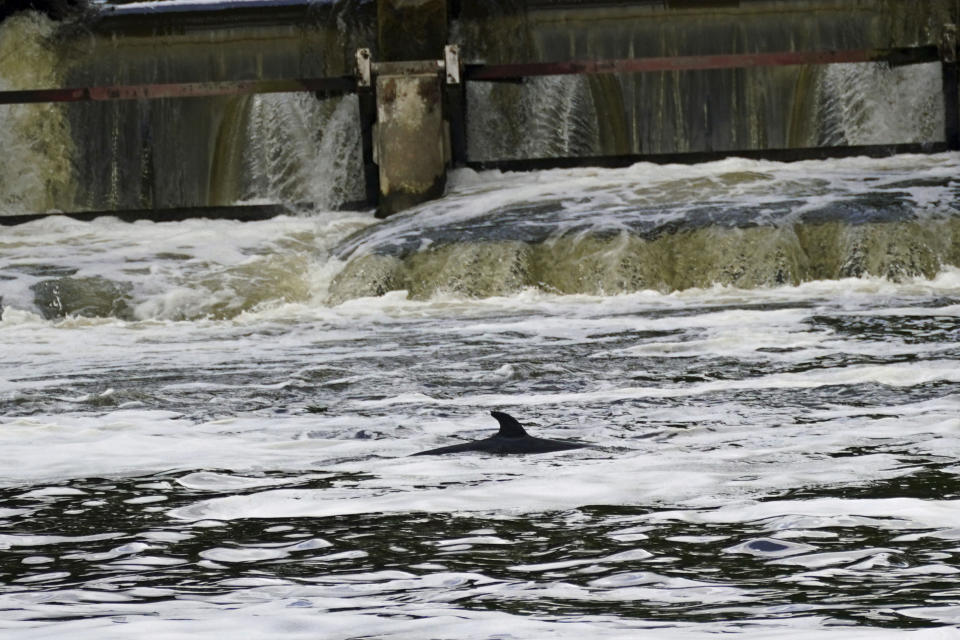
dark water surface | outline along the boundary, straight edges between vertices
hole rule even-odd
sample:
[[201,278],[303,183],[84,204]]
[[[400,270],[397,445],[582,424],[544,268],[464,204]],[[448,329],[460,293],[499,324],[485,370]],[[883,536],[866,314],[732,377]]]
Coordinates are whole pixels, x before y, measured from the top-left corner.
[[[0,574],[0,635],[22,638],[348,638],[713,637],[722,632],[754,637],[955,637],[960,615],[960,497],[960,277],[954,153],[937,156],[782,165],[734,160],[703,166],[460,176],[451,196],[377,226],[369,214],[317,213],[253,223],[195,220],[163,225],[53,219],[9,229],[0,239]],[[590,448],[533,456],[415,456],[411,453],[493,434],[492,409],[510,412],[536,436],[589,442]],[[648,275],[682,276],[683,287],[645,286]],[[537,202],[550,207],[536,225],[522,218]]]
[[[585,298],[527,295],[496,301],[413,303],[395,297],[334,310],[294,308],[234,321],[176,323],[96,321],[54,324],[14,311],[3,321],[8,360],[4,375],[0,505],[0,625],[25,637],[141,632],[204,633],[208,621],[261,638],[286,625],[330,637],[497,637],[509,628],[524,634],[577,634],[582,622],[600,636],[616,637],[652,627],[681,637],[719,631],[818,635],[829,629],[910,629],[954,624],[960,611],[956,582],[960,515],[957,481],[960,289],[952,270],[933,282],[849,281],[770,290]],[[514,412],[537,436],[578,438],[598,445],[593,449],[528,457],[466,456],[409,459],[403,456],[428,447],[488,435],[496,424],[485,414],[494,407]]]

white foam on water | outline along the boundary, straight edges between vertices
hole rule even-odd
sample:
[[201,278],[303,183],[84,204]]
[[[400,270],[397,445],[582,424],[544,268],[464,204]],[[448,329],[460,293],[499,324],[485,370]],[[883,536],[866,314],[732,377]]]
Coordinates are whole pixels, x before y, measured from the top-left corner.
[[[390,452],[410,452],[409,445],[394,443],[379,452],[383,458],[335,465],[337,471],[375,473],[375,478],[324,489],[277,489],[198,501],[190,506],[172,510],[170,516],[190,521],[266,518],[320,517],[366,513],[439,512],[500,512],[511,514],[569,509],[592,504],[651,504],[718,505],[743,496],[824,481],[839,482],[895,477],[907,472],[896,457],[879,454],[859,456],[839,470],[831,460],[808,456],[800,450],[812,441],[799,436],[795,444],[787,437],[755,438],[750,452],[739,449],[738,443],[753,426],[718,435],[702,430],[675,436],[668,445],[650,441],[631,450],[565,452],[532,458],[493,458],[486,456],[465,456],[441,459],[389,458]],[[816,438],[818,451],[841,450],[852,443],[848,434],[833,432],[817,437],[806,432],[806,438]],[[336,452],[349,457],[349,449],[359,450],[370,446],[340,443]],[[762,476],[750,478],[758,464],[770,466]],[[859,433],[852,441],[870,440],[871,433]],[[496,471],[490,470],[489,460],[496,460]],[[443,482],[443,487],[430,487],[435,482]]]
[[309,203],[319,207],[336,207],[346,202],[361,201],[364,196],[361,181],[350,177],[363,175],[357,100],[354,95],[322,100],[311,94],[296,93],[292,94],[262,94],[251,97],[246,135],[246,147],[243,157],[249,177],[248,193],[243,199],[246,204],[264,199],[268,202]]
[[[132,314],[136,319],[192,319],[266,313],[295,314],[298,305],[316,314],[324,302],[330,283],[344,263],[330,257],[330,250],[348,234],[374,222],[369,214],[317,212],[305,217],[282,217],[263,222],[192,220],[176,223],[140,222],[132,225],[104,217],[88,224],[55,217],[8,229],[0,243],[0,252],[9,265],[4,274],[15,278],[5,284],[4,303],[8,313],[35,311],[32,286],[50,277],[101,278],[130,287]],[[826,200],[874,194],[889,183],[900,194],[903,180],[947,180],[956,173],[959,155],[905,156],[879,160],[862,158],[789,164],[733,158],[694,166],[641,164],[618,170],[578,169],[519,174],[463,171],[452,178],[449,196],[393,217],[359,242],[359,253],[441,226],[462,224],[495,211],[551,199],[567,203],[556,213],[555,234],[586,223],[604,229],[618,228],[647,208],[651,210],[640,217],[671,219],[686,215],[686,203],[720,202],[756,207],[772,199],[782,201],[789,189],[798,190],[792,216],[804,212],[803,197],[820,207]],[[924,187],[913,198],[917,215],[938,215],[949,211],[949,187]],[[341,311],[396,306],[396,296],[380,301],[365,300],[341,305]],[[433,310],[442,312],[465,303],[439,297]]]
[[[626,229],[629,222],[640,220],[659,224],[680,219],[702,206],[721,202],[728,215],[711,214],[721,223],[740,207],[769,212],[768,221],[761,215],[757,222],[789,221],[804,213],[861,196],[910,194],[911,210],[920,215],[951,214],[953,197],[948,187],[909,186],[910,181],[922,186],[925,179],[948,183],[960,157],[956,152],[931,155],[902,155],[878,160],[864,157],[787,163],[731,158],[695,165],[658,165],[643,162],[623,169],[560,169],[528,173],[490,171],[479,174],[468,169],[452,172],[445,197],[396,215],[354,244],[358,255],[408,239],[419,239],[425,230],[442,227],[456,227],[474,219],[481,225],[490,213],[547,205],[554,236],[573,230],[580,234],[590,229]],[[529,216],[518,228],[543,224],[543,214]],[[782,213],[774,213],[785,203],[789,204]]]
[[[304,425],[298,425],[283,438],[273,425],[256,419],[227,424],[210,423],[198,425],[170,413],[147,411],[119,410],[112,413],[108,422],[96,416],[82,417],[61,417],[44,421],[33,419],[21,419],[0,423],[0,467],[0,484],[11,485],[80,477],[142,475],[168,470],[208,468],[249,470],[258,467],[295,469],[289,465],[297,457],[301,458],[302,470],[308,469],[321,450],[337,444],[319,440],[297,441],[298,456],[289,455],[290,446]],[[217,490],[228,490],[252,486],[248,480],[241,478],[229,483],[223,480]],[[191,473],[184,478],[184,484],[189,487],[196,481]],[[282,480],[263,484],[283,484]]]
[[5,274],[16,278],[4,283],[4,323],[9,312],[36,312],[32,287],[42,281],[65,276],[73,278],[102,278],[111,282],[128,285],[133,315],[140,320],[200,319],[213,315],[231,315],[260,306],[270,307],[287,302],[309,303],[316,297],[323,296],[332,273],[315,282],[317,274],[326,271],[330,248],[341,238],[371,222],[370,214],[331,212],[320,212],[305,217],[283,216],[259,222],[194,219],[175,223],[140,222],[129,224],[106,216],[87,223],[56,216],[9,228],[0,242]]
[[[790,416],[780,412],[743,419],[736,404],[709,412],[689,407],[653,409],[646,430],[655,432],[657,422],[690,424],[695,429],[674,433],[670,443],[636,441],[615,422],[594,421],[577,426],[579,439],[600,445],[601,450],[553,454],[543,460],[508,461],[503,467],[523,477],[499,483],[496,496],[468,482],[489,478],[483,457],[452,460],[389,459],[450,442],[450,438],[488,436],[493,422],[482,414],[467,421],[417,418],[420,407],[527,407],[698,397],[734,392],[880,384],[896,388],[959,380],[953,360],[933,358],[922,361],[840,367],[693,383],[616,387],[564,393],[480,394],[445,399],[412,392],[376,400],[349,400],[333,416],[247,417],[224,423],[213,421],[198,424],[173,412],[111,409],[108,419],[97,415],[63,415],[5,420],[0,428],[2,483],[13,484],[91,477],[184,470],[181,486],[229,492],[288,484],[290,479],[246,479],[243,474],[253,469],[276,469],[299,473],[322,466],[324,472],[375,470],[378,480],[333,490],[279,490],[218,499],[174,512],[190,519],[333,515],[370,512],[486,510],[530,511],[571,508],[586,504],[680,503],[702,493],[721,503],[732,494],[800,485],[823,478],[833,481],[893,477],[903,472],[897,458],[876,453],[847,460],[843,468],[798,453],[811,446],[819,454],[882,438],[912,439],[915,450],[930,453],[960,452],[956,439],[958,398],[888,408],[889,418],[864,422],[855,410],[823,410],[809,414],[821,424],[790,425]],[[829,282],[755,292],[724,289],[670,295],[643,293],[611,298],[553,296],[530,293],[495,300],[410,302],[395,296],[316,312],[301,306],[286,317],[301,322],[323,318],[323,327],[289,325],[265,342],[248,332],[262,322],[274,323],[277,313],[249,314],[233,322],[52,324],[14,313],[3,320],[12,360],[32,363],[32,376],[14,380],[9,369],[0,374],[0,391],[11,397],[64,383],[62,354],[71,353],[71,367],[92,376],[129,361],[132,353],[152,366],[179,359],[189,344],[191,366],[200,371],[217,369],[227,359],[262,360],[266,353],[294,352],[306,341],[331,347],[310,361],[325,364],[403,353],[387,344],[340,350],[337,343],[387,327],[406,332],[414,321],[456,338],[506,335],[504,345],[543,336],[581,344],[597,333],[665,329],[715,332],[720,338],[691,341],[687,355],[756,357],[757,336],[787,335],[787,344],[825,354],[841,351],[883,356],[917,353],[920,347],[887,342],[850,342],[822,332],[801,332],[811,311],[792,309],[703,312],[661,319],[636,314],[703,304],[759,303],[840,298],[854,315],[878,295],[947,294],[956,289],[955,273],[949,272],[937,281],[894,284],[876,280]],[[165,390],[219,394],[246,388],[256,392],[284,387],[286,383],[232,385],[199,380],[166,385]],[[407,436],[370,441],[352,439],[362,429],[391,432],[404,423],[418,425]],[[425,478],[442,476],[456,480],[463,485],[440,490],[412,488]],[[391,419],[350,416],[352,410],[381,407],[399,412]],[[742,480],[759,461],[770,459],[780,465],[755,480]],[[466,310],[489,317],[445,324],[443,318]],[[643,356],[663,343],[644,341],[622,352]],[[570,437],[569,426],[536,429],[536,436]],[[231,469],[241,476],[217,478],[196,469]],[[523,314],[539,314],[531,319],[494,321],[492,314]],[[565,469],[564,490],[556,491],[555,464]],[[746,438],[753,443],[751,455],[734,447]],[[627,447],[611,460],[605,447]],[[599,349],[592,354],[599,359],[615,352]],[[897,303],[896,310],[923,310]],[[250,365],[267,374],[271,365]],[[81,405],[84,395],[65,402]]]
[[[932,280],[849,279],[752,290],[718,287],[666,294],[648,290],[620,296],[559,296],[533,290],[479,301],[450,295],[414,302],[401,292],[326,307],[323,292],[339,266],[328,259],[333,241],[371,223],[370,216],[321,215],[247,224],[205,221],[133,225],[106,220],[85,224],[55,218],[13,229],[0,240],[6,275],[0,337],[0,397],[11,412],[0,419],[0,487],[18,498],[0,517],[20,519],[53,504],[67,518],[102,523],[95,539],[64,532],[4,532],[0,544],[24,554],[37,569],[15,591],[0,593],[0,628],[21,638],[237,635],[241,637],[497,637],[636,637],[705,638],[727,633],[766,638],[956,638],[955,629],[843,628],[823,604],[765,604],[777,584],[743,586],[722,572],[695,580],[673,575],[660,535],[672,534],[675,553],[716,544],[722,559],[780,567],[789,578],[827,585],[832,576],[849,579],[901,570],[891,552],[895,539],[837,550],[838,534],[859,526],[927,542],[956,540],[960,510],[954,499],[823,497],[834,490],[905,480],[933,461],[944,475],[960,470],[942,466],[960,455],[960,400],[953,328],[960,308],[960,270],[946,267]],[[513,175],[464,175],[450,200],[432,204],[437,220],[462,220],[496,205],[555,193],[590,194],[606,206],[634,186],[647,201],[687,197],[669,179],[704,177],[699,193],[762,198],[760,186],[722,186],[729,172],[774,173],[774,190],[811,175],[839,191],[868,191],[853,175],[955,175],[956,155],[936,157],[781,166],[736,160],[698,167]],[[421,514],[485,519],[482,528],[445,535],[405,571],[379,571],[377,552],[358,539],[313,530],[300,539],[302,520],[361,516],[376,518]],[[513,552],[527,542],[497,522],[552,514],[552,525],[598,506],[630,513],[609,526],[609,551],[511,558],[506,578],[447,570],[472,554]],[[47,277],[34,264],[133,282],[138,300],[133,319],[43,319],[34,311],[29,286]],[[406,457],[418,451],[493,434],[493,408],[509,408],[535,436],[581,440],[591,448],[526,457],[474,455]],[[461,604],[475,602],[565,603],[582,611],[615,610],[614,605],[711,606],[715,622],[650,621],[634,615],[520,615]],[[210,572],[212,592],[199,594],[131,579],[168,568]],[[112,577],[64,590],[58,544]],[[906,568],[919,575],[951,575],[949,559],[926,557]],[[903,332],[844,330],[845,323],[872,322],[896,327],[906,319],[920,327]],[[276,537],[263,543],[234,541],[228,532],[261,525]],[[913,615],[951,625],[957,612],[949,607],[913,607]],[[133,485],[119,500],[88,487],[97,478]],[[212,538],[192,559],[167,550],[180,541],[200,542]],[[125,531],[151,514],[170,529]],[[261,279],[257,303],[242,286],[270,271],[287,275]],[[269,573],[280,562],[297,563],[297,579]],[[794,491],[817,493],[816,498],[784,498]],[[111,518],[119,505],[130,514],[124,521]],[[213,314],[218,304],[239,312]]]
[[[911,629],[856,628],[824,625],[824,620],[814,615],[802,618],[702,625],[635,621],[596,615],[549,619],[492,611],[466,610],[450,604],[418,603],[393,607],[381,614],[336,609],[370,606],[364,598],[321,598],[297,593],[306,588],[280,587],[252,602],[221,604],[199,602],[97,605],[71,605],[71,610],[87,610],[88,619],[53,623],[0,622],[0,628],[15,632],[20,639],[33,640],[62,637],[111,639],[138,636],[173,640],[208,634],[230,634],[250,640],[282,637],[345,639],[363,636],[395,639],[446,638],[486,639],[491,638],[530,638],[534,637],[627,639],[640,635],[675,640],[705,640],[721,634],[747,638],[767,638],[801,640],[825,638],[851,640],[907,638],[914,640],[944,640],[958,637],[955,628]],[[914,608],[913,615],[948,621],[956,616],[956,608]]]
[[95,534],[87,536],[66,536],[44,535],[32,535],[0,534],[0,548],[8,549],[12,547],[23,546],[53,545],[65,542],[78,542],[102,540],[119,537],[121,534],[111,533]]
[[836,385],[852,385],[874,383],[895,386],[913,386],[937,381],[960,382],[960,372],[952,359],[912,364],[852,367],[826,372],[821,371],[795,374],[781,374],[742,380],[713,382],[673,388],[655,387],[632,387],[584,393],[565,393],[528,396],[521,399],[504,394],[460,397],[455,399],[440,399],[421,394],[410,394],[382,400],[362,401],[357,404],[364,407],[384,407],[399,404],[435,404],[443,406],[480,406],[493,407],[514,405],[533,406],[540,404],[607,402],[639,398],[668,398],[735,390],[762,389],[804,389]]
[[821,85],[827,94],[828,126],[825,137],[833,144],[847,144],[854,145],[923,142],[942,140],[944,118],[940,64],[934,63],[904,67],[891,67],[884,63],[868,64],[835,64],[826,66],[821,77]]
[[775,501],[731,505],[708,511],[665,511],[649,516],[652,521],[677,520],[688,522],[746,522],[767,521],[765,527],[770,530],[782,528],[798,528],[800,522],[804,522],[803,528],[811,528],[814,523],[822,527],[854,526],[868,518],[876,525],[892,529],[956,528],[960,522],[960,500],[929,500],[913,498],[855,499],[822,498],[817,499],[790,501]]
[[511,571],[526,573],[535,573],[565,568],[582,565],[593,564],[614,563],[624,561],[629,561],[644,560],[654,555],[642,549],[633,549],[608,556],[587,558],[576,560],[568,560],[555,562],[532,564],[514,565],[507,568]]

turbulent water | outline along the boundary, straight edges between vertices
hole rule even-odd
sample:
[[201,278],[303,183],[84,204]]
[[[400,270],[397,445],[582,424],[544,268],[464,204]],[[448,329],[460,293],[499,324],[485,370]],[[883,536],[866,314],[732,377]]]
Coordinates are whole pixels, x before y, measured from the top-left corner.
[[437,294],[504,295],[530,287],[566,294],[610,294],[652,289],[664,292],[722,284],[748,288],[872,274],[893,279],[921,275],[932,278],[943,265],[960,265],[960,222],[956,184],[957,156],[931,156],[904,156],[891,160],[854,159],[845,161],[780,164],[730,159],[697,167],[638,165],[619,171],[554,171],[533,176],[518,174],[482,179],[471,173],[460,176],[460,189],[439,203],[391,218],[388,222],[358,232],[337,248],[334,255],[350,261],[331,285],[331,301],[403,288],[419,299]]
[[[365,214],[323,213],[252,223],[203,221],[125,224],[105,217],[89,224],[56,218],[5,229],[0,237],[0,416],[0,635],[19,638],[241,637],[346,638],[712,637],[722,632],[754,637],[955,637],[960,615],[958,544],[960,537],[960,271],[956,267],[957,155],[785,164],[733,160],[690,168],[638,165],[627,170],[459,175],[448,197],[382,223]],[[591,448],[534,456],[407,457],[417,451],[490,435],[494,408],[516,415],[534,435],[590,443]],[[656,273],[657,259],[702,275],[701,280],[607,278],[611,273]],[[365,277],[357,263],[389,260],[395,279]],[[500,260],[495,251],[508,241],[524,259]],[[644,248],[669,243],[653,262]]]

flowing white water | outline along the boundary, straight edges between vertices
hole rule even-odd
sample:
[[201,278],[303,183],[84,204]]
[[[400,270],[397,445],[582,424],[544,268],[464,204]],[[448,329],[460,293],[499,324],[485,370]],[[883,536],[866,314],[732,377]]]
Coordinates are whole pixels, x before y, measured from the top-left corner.
[[503,89],[494,83],[471,83],[467,85],[468,109],[471,115],[467,122],[468,155],[472,160],[490,159],[594,156],[601,154],[597,120],[598,114],[586,81],[581,77],[568,77],[559,76],[528,79],[524,89],[518,92],[512,87],[507,88],[508,93],[520,95],[504,101],[511,107],[509,120],[504,118],[503,107],[498,98]]
[[[317,213],[262,222],[83,223],[53,218],[6,230],[0,238],[0,634],[17,638],[339,638],[716,637],[719,633],[761,638],[957,638],[957,541],[960,537],[960,288],[956,154],[791,164],[731,160],[704,165],[454,176],[448,196],[379,225],[370,214]],[[354,101],[254,98],[243,115],[242,199],[335,204],[352,199],[357,186],[330,175],[359,175]],[[830,142],[858,144],[936,138],[942,122],[933,67],[889,71],[834,66],[823,81]],[[516,123],[473,122],[472,152],[497,154],[521,139],[519,155],[593,154],[599,137],[588,87],[550,79],[522,98]],[[0,109],[0,143],[19,162],[0,171],[1,213],[44,210],[72,193],[62,117],[31,109]],[[491,408],[509,411],[536,435],[587,442],[589,448],[537,456],[407,457],[413,452],[492,434]],[[53,27],[35,17],[0,25],[0,61],[18,56],[37,64],[3,65],[6,89],[58,84],[44,39]],[[413,261],[389,286],[361,288],[343,279],[344,261],[366,256]],[[538,267],[493,250],[498,242],[529,253],[571,244]],[[835,278],[782,267],[786,254],[797,264],[836,261]],[[673,243],[661,252],[624,250],[635,237]],[[686,279],[628,278],[652,263]],[[501,123],[504,135],[480,138]]]
[[[320,98],[313,94],[293,93],[224,98],[72,104],[28,104],[0,105],[0,145],[8,159],[0,165],[0,216],[63,211],[169,208],[237,204],[284,204],[292,210],[337,208],[364,198],[356,97]],[[0,90],[29,90],[73,86],[168,82],[194,72],[169,62],[154,67],[139,58],[137,38],[109,40],[103,36],[78,37],[82,27],[56,23],[37,13],[22,11],[0,24]],[[210,75],[250,72],[226,50],[219,59],[212,55]],[[128,66],[114,65],[111,56],[129,56]],[[235,72],[228,66],[232,61],[244,70]],[[195,72],[203,78],[203,64]]]
[[[328,289],[343,263],[333,256],[341,239],[366,227],[369,248],[384,243],[389,227],[427,243],[436,220],[458,225],[545,195],[565,204],[557,220],[575,220],[577,208],[591,211],[593,225],[634,224],[626,200],[705,202],[723,192],[725,206],[768,205],[780,212],[887,188],[910,195],[895,201],[896,215],[945,220],[952,215],[955,156],[784,165],[735,161],[689,168],[462,175],[450,198],[377,228],[369,215],[322,214],[264,222],[84,223],[51,219],[9,229],[0,241],[0,271],[5,307],[0,327],[0,548],[0,628],[13,637],[277,637],[627,637],[703,638],[731,632],[750,637],[953,638],[960,605],[953,586],[960,524],[960,350],[960,270],[943,264],[933,278],[869,276],[749,289],[723,286],[609,295],[560,295],[532,288],[486,299],[441,293],[416,301],[400,291],[328,305]],[[491,408],[509,411],[538,436],[587,442],[590,448],[535,456],[406,457],[413,452],[492,434]],[[51,280],[68,287],[123,282],[125,313],[42,318],[35,285]],[[748,168],[754,179],[730,181]]]
[[246,174],[244,200],[297,203],[309,203],[323,208],[363,199],[364,195],[360,177],[363,173],[360,151],[360,130],[356,116],[358,109],[356,98],[352,96],[340,99],[320,100],[309,94],[273,94],[253,97],[246,134],[246,148],[243,154]]
[[943,139],[944,119],[940,67],[939,63],[891,68],[884,64],[838,64],[825,67],[821,81],[826,123],[822,135],[826,144],[843,145],[855,145],[932,142]]
[[[953,479],[960,450],[955,340],[960,306],[960,274],[950,269],[935,281],[852,280],[756,291],[726,289],[599,298],[528,294],[502,299],[410,302],[397,295],[352,302],[335,309],[291,304],[221,322],[45,322],[30,313],[8,309],[2,332],[8,364],[2,391],[8,415],[0,430],[4,492],[0,544],[8,549],[0,623],[19,637],[113,637],[160,632],[175,637],[235,629],[257,639],[289,628],[294,636],[491,637],[507,627],[532,635],[624,637],[655,626],[662,637],[693,638],[724,631],[759,637],[886,637],[895,631],[832,627],[877,609],[949,625],[955,610],[948,593],[933,608],[895,595],[870,606],[840,605],[852,582],[931,589],[956,572],[949,549],[960,521]],[[490,432],[489,406],[514,411],[538,434],[587,440],[595,449],[533,457],[404,458],[418,449]],[[918,496],[908,485],[928,473],[937,473],[942,491]],[[377,522],[394,517],[406,540],[393,539]],[[805,592],[813,601],[804,607],[781,602]],[[737,574],[730,561],[763,575],[762,580]],[[918,637],[951,637],[944,630],[910,631]],[[511,548],[503,565],[491,551]],[[703,621],[683,620],[691,607]],[[510,613],[530,606],[531,617]]]

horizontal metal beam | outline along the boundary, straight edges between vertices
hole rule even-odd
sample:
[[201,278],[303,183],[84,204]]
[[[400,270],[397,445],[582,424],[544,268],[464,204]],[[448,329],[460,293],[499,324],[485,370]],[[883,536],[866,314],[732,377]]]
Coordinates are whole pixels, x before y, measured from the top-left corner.
[[939,153],[947,150],[947,145],[942,142],[929,143],[917,143],[874,145],[740,150],[651,154],[630,154],[610,156],[569,157],[501,160],[469,161],[465,163],[467,167],[477,170],[526,171],[595,167],[606,168],[623,168],[642,162],[658,164],[694,164],[719,160],[732,157],[789,162],[863,156],[879,158],[908,153],[921,153],[926,154]]
[[327,94],[342,94],[356,91],[356,79],[350,75],[344,77],[279,80],[253,80],[127,85],[79,88],[0,91],[0,104],[10,104],[99,101],[205,97],[229,95],[244,95],[265,93],[312,92]]
[[818,65],[841,63],[886,62],[894,66],[939,61],[940,55],[937,46],[930,46],[888,49],[755,53],[685,56],[675,56],[583,61],[494,64],[467,64],[465,70],[465,79],[476,81],[501,81],[534,76],[621,73],[678,71],[779,66]]
[[[894,66],[937,61],[941,55],[935,46],[896,49],[878,49],[842,51],[793,52],[638,58],[613,60],[465,65],[464,79],[476,81],[510,81],[533,76],[691,70],[836,63],[841,62],[886,62]],[[275,80],[231,80],[225,81],[124,85],[76,88],[0,91],[0,105],[13,104],[182,98],[293,92],[313,92],[331,95],[357,92],[357,79],[352,76]],[[396,63],[374,63],[375,71],[382,73],[436,72],[443,69],[442,61],[415,61]]]

